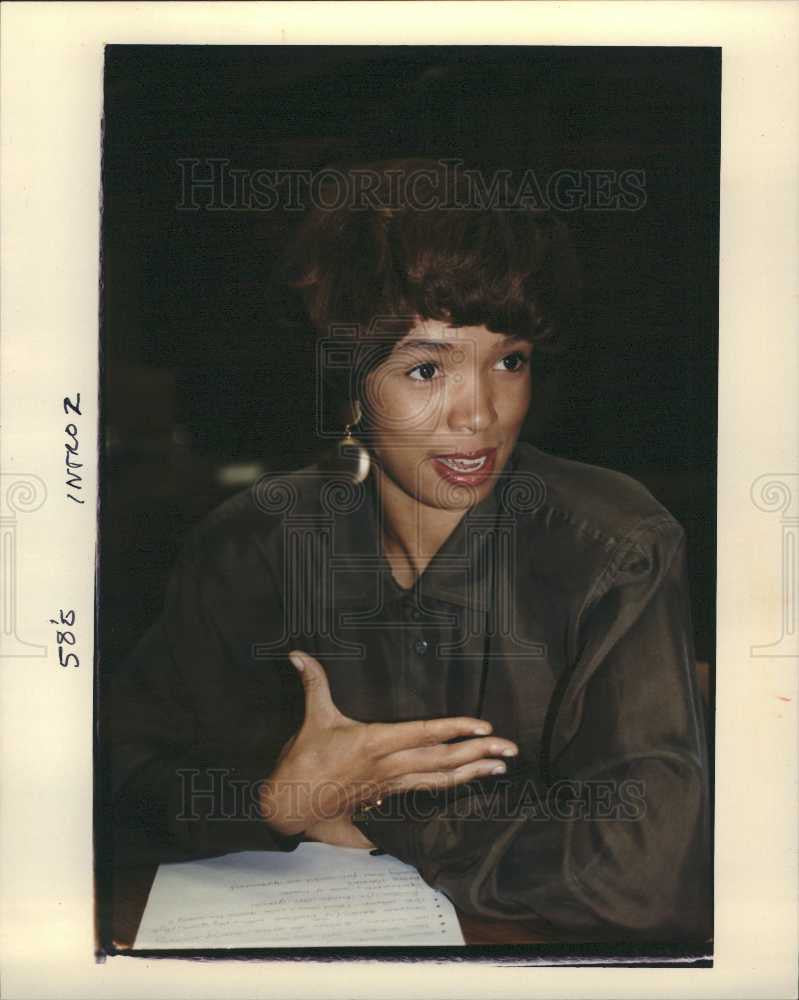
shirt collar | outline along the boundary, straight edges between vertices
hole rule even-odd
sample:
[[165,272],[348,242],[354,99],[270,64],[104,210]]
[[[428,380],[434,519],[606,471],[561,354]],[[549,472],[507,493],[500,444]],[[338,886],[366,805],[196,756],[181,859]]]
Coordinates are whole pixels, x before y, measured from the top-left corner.
[[503,498],[507,496],[509,479],[515,467],[513,456],[501,474],[497,476],[492,490],[480,503],[469,509],[410,590],[402,589],[392,575],[390,565],[382,551],[382,533],[379,526],[380,511],[376,485],[372,475],[362,484],[340,494],[347,501],[339,504],[335,514],[331,550],[332,586],[327,589],[327,604],[343,609],[379,607],[415,594],[423,605],[426,599],[438,600],[481,612],[488,611],[492,588],[496,586],[495,570],[500,550],[496,528],[505,509]]

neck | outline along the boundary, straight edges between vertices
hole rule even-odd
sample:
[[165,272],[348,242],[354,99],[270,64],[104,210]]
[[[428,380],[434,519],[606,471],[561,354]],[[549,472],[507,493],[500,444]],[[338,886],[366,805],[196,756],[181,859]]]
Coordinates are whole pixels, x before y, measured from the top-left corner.
[[466,509],[448,510],[425,506],[406,493],[376,466],[374,471],[378,482],[382,504],[382,538],[384,552],[391,566],[394,577],[401,587],[410,588],[466,514]]

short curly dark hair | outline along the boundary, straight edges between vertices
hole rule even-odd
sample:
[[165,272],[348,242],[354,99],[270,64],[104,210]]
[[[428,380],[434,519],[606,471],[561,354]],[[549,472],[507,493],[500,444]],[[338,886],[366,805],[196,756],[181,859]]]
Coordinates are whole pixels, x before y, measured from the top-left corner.
[[[413,317],[439,320],[459,326],[484,326],[495,332],[517,334],[545,350],[557,350],[579,277],[566,224],[546,211],[470,207],[471,188],[462,181],[454,185],[444,180],[444,166],[436,161],[406,158],[342,167],[335,194],[324,208],[324,197],[305,217],[287,251],[282,277],[302,294],[308,317],[318,336],[325,336],[334,324],[356,324],[366,332],[376,317],[407,317],[407,328],[396,327],[397,334],[408,333]],[[397,179],[400,174],[413,198],[397,202]],[[341,181],[363,197],[341,201]]]
[[[569,340],[569,326],[577,298],[579,273],[569,230],[562,221],[548,211],[490,208],[469,204],[472,193],[462,174],[452,177],[441,162],[415,158],[327,167],[328,184],[320,186],[316,205],[310,209],[298,227],[274,276],[272,298],[278,297],[278,322],[297,336],[327,337],[335,327],[355,329],[369,361],[361,362],[357,382],[421,319],[439,320],[457,326],[484,326],[493,332],[514,334],[530,341],[545,356],[561,353]],[[381,347],[367,346],[370,340],[379,339]],[[410,197],[397,197],[401,186]]]

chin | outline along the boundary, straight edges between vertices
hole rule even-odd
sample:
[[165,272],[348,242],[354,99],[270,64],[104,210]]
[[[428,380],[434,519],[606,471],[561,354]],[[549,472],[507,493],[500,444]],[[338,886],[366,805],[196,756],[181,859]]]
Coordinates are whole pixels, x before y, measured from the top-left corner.
[[441,480],[433,481],[424,491],[421,501],[428,505],[439,509],[456,511],[469,509],[487,497],[494,485],[496,478],[492,477],[478,486],[451,483]]

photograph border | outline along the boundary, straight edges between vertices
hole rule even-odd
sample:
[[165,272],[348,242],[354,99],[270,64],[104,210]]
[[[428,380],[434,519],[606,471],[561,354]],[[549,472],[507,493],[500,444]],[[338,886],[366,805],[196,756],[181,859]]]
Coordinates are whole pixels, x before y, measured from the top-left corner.
[[[137,996],[146,991],[172,996],[359,996],[525,996],[545,990],[551,996],[789,996],[795,989],[796,927],[796,730],[797,678],[795,562],[799,496],[795,331],[797,327],[797,146],[799,6],[783,2],[681,3],[678,19],[670,2],[424,4],[425,17],[407,17],[417,4],[374,3],[367,19],[362,4],[7,4],[2,15],[2,497],[6,546],[13,540],[11,588],[14,629],[3,636],[2,903],[5,987],[7,997]],[[722,114],[717,657],[716,714],[716,905],[714,965],[675,980],[654,969],[541,969],[472,967],[467,977],[448,964],[421,961],[396,972],[380,962],[327,963],[323,960],[258,962],[150,960],[95,955],[92,841],[94,702],[93,672],[96,535],[100,174],[103,48],[106,43],[354,44],[503,44],[705,45],[722,47]],[[79,665],[59,666],[54,615],[72,609]],[[65,443],[75,442],[83,464],[83,504],[65,497]],[[79,416],[64,404],[81,398]]]

